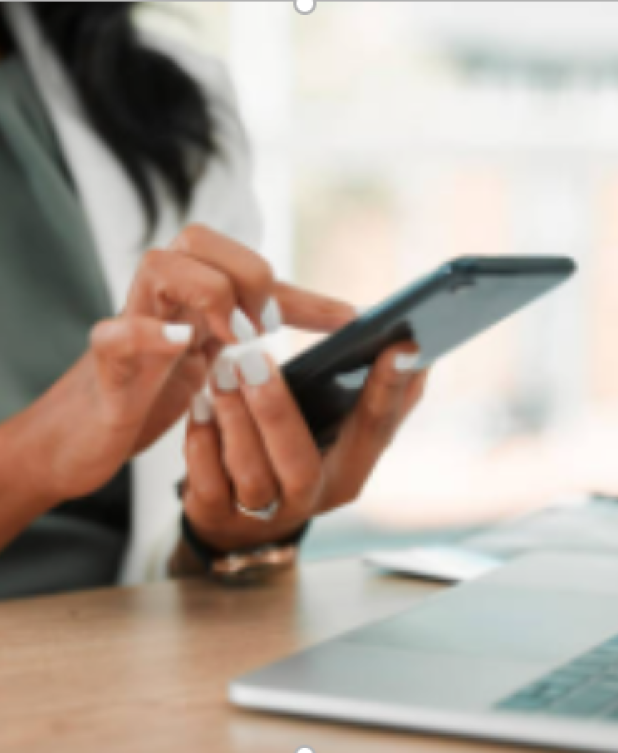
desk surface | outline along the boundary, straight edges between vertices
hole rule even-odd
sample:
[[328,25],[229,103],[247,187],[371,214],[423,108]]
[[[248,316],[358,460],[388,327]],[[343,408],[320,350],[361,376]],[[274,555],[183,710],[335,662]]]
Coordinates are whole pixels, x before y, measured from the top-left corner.
[[198,753],[295,753],[302,746],[309,746],[317,753],[433,753],[512,752],[514,748],[444,740],[330,724],[276,718],[238,710],[226,704],[226,684],[234,676],[363,623],[399,612],[432,590],[425,584],[378,576],[352,560],[309,565],[271,585],[245,590],[224,590],[199,581],[171,582],[133,589],[117,589],[0,605],[0,751],[6,752],[110,753],[167,752]]

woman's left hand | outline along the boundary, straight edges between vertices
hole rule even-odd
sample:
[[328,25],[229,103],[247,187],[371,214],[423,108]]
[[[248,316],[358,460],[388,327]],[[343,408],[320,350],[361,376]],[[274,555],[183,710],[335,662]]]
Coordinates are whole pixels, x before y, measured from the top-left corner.
[[[415,372],[415,348],[406,344],[391,347],[376,361],[357,407],[344,425],[336,444],[323,455],[319,451],[293,397],[272,360],[255,349],[240,359],[238,373],[225,360],[215,371],[212,388],[215,406],[214,416],[204,396],[197,397],[185,441],[188,476],[184,497],[186,513],[196,532],[205,543],[220,551],[237,551],[283,540],[298,530],[312,517],[345,505],[357,499],[377,462],[405,418],[422,397],[427,374]],[[280,505],[274,520],[266,522],[248,517],[238,508],[238,503],[251,510],[265,510],[276,500]]]

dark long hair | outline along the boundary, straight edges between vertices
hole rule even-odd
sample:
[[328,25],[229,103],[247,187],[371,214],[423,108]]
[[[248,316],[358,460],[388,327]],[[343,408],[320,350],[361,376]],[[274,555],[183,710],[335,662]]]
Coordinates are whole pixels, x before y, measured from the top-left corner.
[[133,26],[131,15],[135,2],[38,2],[31,5],[46,38],[62,62],[79,95],[92,125],[122,165],[139,195],[149,227],[153,227],[160,210],[156,199],[155,182],[161,183],[181,213],[188,208],[194,186],[208,159],[216,150],[215,125],[202,89],[173,60],[143,44]]

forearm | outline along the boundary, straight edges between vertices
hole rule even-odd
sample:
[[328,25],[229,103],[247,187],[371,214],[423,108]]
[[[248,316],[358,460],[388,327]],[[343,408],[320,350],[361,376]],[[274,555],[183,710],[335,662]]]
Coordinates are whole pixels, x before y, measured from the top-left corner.
[[43,483],[45,464],[50,461],[44,457],[43,444],[37,435],[36,418],[36,409],[30,408],[0,425],[0,552],[34,520],[42,515],[61,500],[53,500],[53,496]]
[[103,486],[131,456],[136,431],[127,431],[107,420],[100,402],[100,390],[96,366],[90,353],[86,353],[78,362],[29,408],[0,426],[0,551],[34,520],[57,505],[70,500],[87,496]]

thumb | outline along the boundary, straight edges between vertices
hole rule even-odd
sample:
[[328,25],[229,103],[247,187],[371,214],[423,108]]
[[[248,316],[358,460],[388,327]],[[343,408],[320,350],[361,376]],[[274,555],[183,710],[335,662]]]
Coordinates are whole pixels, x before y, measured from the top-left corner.
[[314,332],[330,333],[352,322],[357,316],[357,311],[351,304],[326,296],[304,290],[295,286],[283,283],[277,283],[275,289],[275,295],[280,306],[285,324],[290,326]]

